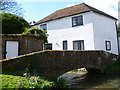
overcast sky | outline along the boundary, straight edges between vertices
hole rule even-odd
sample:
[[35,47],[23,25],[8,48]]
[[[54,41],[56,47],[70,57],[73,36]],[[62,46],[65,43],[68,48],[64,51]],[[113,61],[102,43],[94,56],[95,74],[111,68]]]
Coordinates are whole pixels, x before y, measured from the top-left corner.
[[15,0],[19,3],[17,4],[21,4],[21,6],[25,12],[23,13],[24,15],[24,17],[28,22],[33,21],[37,21],[52,13],[57,10],[67,7],[77,4],[83,3],[83,2],[89,5],[105,12],[106,13],[110,14],[110,15],[115,17],[118,18],[118,3],[120,0],[23,0],[25,1],[21,0]]

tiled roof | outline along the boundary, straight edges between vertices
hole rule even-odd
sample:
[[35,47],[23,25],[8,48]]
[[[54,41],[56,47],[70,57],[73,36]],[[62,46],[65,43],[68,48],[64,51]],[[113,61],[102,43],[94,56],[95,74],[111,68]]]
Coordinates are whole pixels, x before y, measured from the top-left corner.
[[49,21],[61,18],[74,15],[86,12],[91,11],[93,11],[106,16],[111,18],[117,20],[117,19],[103,12],[88,5],[84,3],[80,4],[79,4],[69,7],[58,10],[55,12],[42,19],[35,23],[36,24],[37,24]]

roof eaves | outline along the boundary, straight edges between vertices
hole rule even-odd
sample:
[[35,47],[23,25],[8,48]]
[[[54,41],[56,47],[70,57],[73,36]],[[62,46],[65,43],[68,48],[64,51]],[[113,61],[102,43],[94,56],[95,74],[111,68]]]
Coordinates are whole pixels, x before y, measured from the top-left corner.
[[[51,18],[47,19],[46,18],[52,15],[55,15],[53,14],[57,12],[61,10],[58,10],[48,16],[47,16],[36,23],[33,25],[39,25],[37,24],[44,23],[50,21],[51,21],[62,18],[72,16],[78,14],[80,14],[91,11],[98,13],[102,15],[104,15],[115,20],[118,20],[116,18],[106,13],[104,13],[104,12],[97,9],[88,5],[84,3],[81,4],[84,4],[88,9],[85,11],[76,13],[65,16],[61,16],[54,18],[53,18],[49,19]],[[62,10],[66,9],[64,8],[65,9],[60,9]]]
[[104,13],[94,10],[91,10],[95,12],[103,15],[113,19],[115,20],[119,20],[118,19],[108,14]]
[[88,5],[84,3],[90,10],[100,14],[104,15],[113,19],[117,20],[119,20],[114,17],[106,13],[95,8]]
[[81,14],[92,11],[90,9],[89,11],[85,11],[81,13],[78,13],[66,16],[60,17],[53,19],[48,20],[41,22],[39,22],[33,25],[38,25],[38,24],[47,22],[59,19],[66,17],[72,16],[77,14]]

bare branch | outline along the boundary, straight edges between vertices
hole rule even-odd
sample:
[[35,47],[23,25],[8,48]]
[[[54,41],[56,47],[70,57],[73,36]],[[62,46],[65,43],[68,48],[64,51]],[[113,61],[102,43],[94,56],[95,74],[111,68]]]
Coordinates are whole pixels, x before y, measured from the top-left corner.
[[21,16],[24,16],[22,14],[22,10],[24,10],[20,7],[22,6],[20,4],[19,6],[15,0],[2,0],[0,3],[1,4],[0,8],[1,10],[6,12],[9,13]]

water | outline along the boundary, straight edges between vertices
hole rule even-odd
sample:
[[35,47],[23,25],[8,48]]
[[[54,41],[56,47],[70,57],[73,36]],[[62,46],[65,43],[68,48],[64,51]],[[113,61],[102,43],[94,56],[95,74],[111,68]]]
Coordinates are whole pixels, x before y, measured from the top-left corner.
[[116,89],[120,90],[120,76],[116,76],[101,74],[94,74],[96,73],[92,74],[94,73],[90,74],[92,73],[84,74],[83,73],[81,74],[80,72],[79,76],[77,73],[76,76],[74,72],[74,74],[72,73],[67,73],[61,76],[69,81],[70,88],[85,88],[89,89],[94,88],[118,88]]
[[118,77],[109,75],[97,74],[91,74],[87,75],[84,79],[80,80],[76,80],[70,81],[75,83],[72,84],[72,82],[70,87],[73,88],[119,88],[120,90],[120,77],[116,76]]

